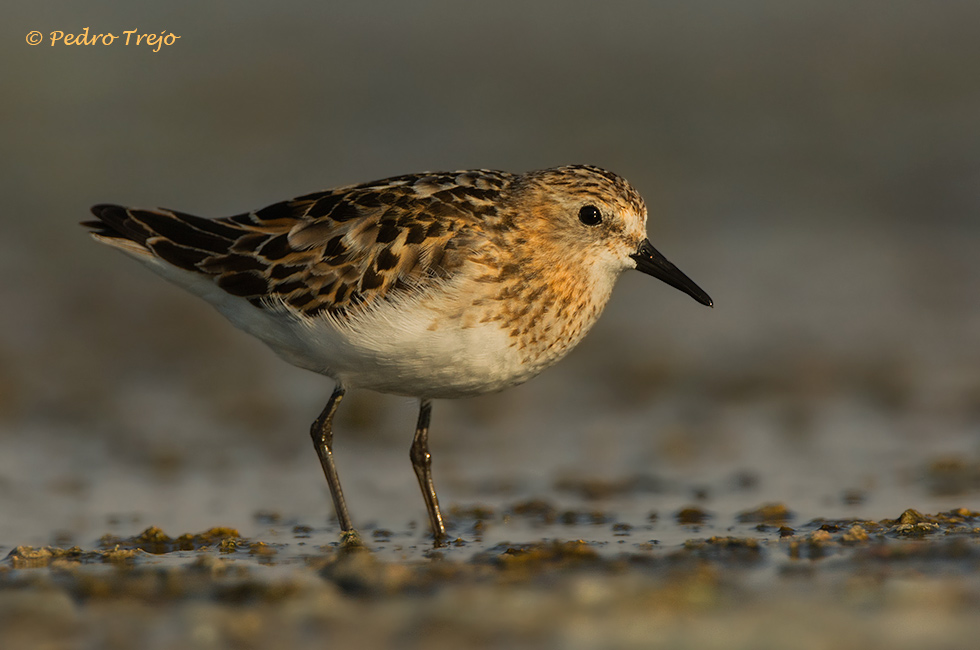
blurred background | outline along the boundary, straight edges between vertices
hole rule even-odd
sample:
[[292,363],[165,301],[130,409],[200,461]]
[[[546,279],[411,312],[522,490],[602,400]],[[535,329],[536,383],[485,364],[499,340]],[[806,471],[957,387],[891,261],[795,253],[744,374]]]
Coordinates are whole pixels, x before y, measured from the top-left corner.
[[[599,164],[628,178],[648,201],[652,242],[715,299],[713,311],[639,273],[624,276],[601,323],[565,361],[526,385],[499,395],[434,405],[432,440],[437,483],[445,503],[499,503],[538,495],[578,503],[582,494],[561,488],[582,479],[657,488],[607,493],[621,519],[700,502],[720,518],[765,501],[783,501],[800,517],[895,516],[906,507],[980,506],[980,3],[804,2],[765,0],[678,2],[310,3],[287,0],[275,3],[25,3],[3,9],[1,135],[7,162],[0,180],[5,206],[0,225],[0,553],[17,544],[88,543],[108,530],[132,534],[152,523],[177,533],[222,523],[248,530],[256,511],[269,510],[321,526],[333,514],[307,431],[331,391],[331,381],[288,366],[204,304],[86,236],[78,224],[96,202],[162,206],[211,217],[235,214],[307,192],[409,172],[484,167],[520,171],[571,163]],[[354,392],[339,415],[336,452],[355,521],[394,527],[426,521],[407,455],[417,410],[413,400]],[[171,46],[50,46],[50,31],[79,32],[175,33],[181,38]],[[24,42],[32,29],[46,35],[40,46]]]

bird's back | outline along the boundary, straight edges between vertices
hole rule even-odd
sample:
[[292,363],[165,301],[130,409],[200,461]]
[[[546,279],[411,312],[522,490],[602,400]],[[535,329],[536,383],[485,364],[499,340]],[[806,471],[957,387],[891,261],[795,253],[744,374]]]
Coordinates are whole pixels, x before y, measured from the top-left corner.
[[100,220],[85,222],[95,237],[161,269],[149,257],[208,280],[228,294],[245,299],[258,308],[289,308],[309,317],[327,312],[341,317],[348,310],[408,291],[432,279],[451,276],[463,262],[461,253],[473,240],[472,226],[483,221],[492,222],[497,210],[499,193],[512,181],[511,173],[478,170],[465,172],[410,175],[305,195],[244,214],[218,219],[207,219],[171,210],[146,210],[99,204],[91,210]]

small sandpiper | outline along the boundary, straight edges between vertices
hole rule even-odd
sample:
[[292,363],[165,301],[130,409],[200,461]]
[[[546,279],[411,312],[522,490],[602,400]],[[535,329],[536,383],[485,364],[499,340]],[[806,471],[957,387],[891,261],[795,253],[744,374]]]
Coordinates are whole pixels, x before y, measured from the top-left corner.
[[556,362],[580,342],[599,317],[621,272],[634,268],[683,291],[702,304],[712,306],[710,297],[655,249],[646,236],[647,209],[641,197],[624,178],[594,166],[572,165],[518,174],[483,169],[406,175],[309,194],[237,216],[211,220],[165,209],[147,210],[100,204],[91,209],[98,220],[83,222],[94,238],[133,257],[163,277],[210,302],[237,327],[261,339],[289,363],[334,378],[337,386],[310,430],[343,532],[354,533],[332,453],[333,417],[348,388],[361,388],[419,398],[420,410],[410,457],[424,496],[433,535],[438,543],[447,533],[432,478],[428,433],[432,399],[481,395],[521,384]]

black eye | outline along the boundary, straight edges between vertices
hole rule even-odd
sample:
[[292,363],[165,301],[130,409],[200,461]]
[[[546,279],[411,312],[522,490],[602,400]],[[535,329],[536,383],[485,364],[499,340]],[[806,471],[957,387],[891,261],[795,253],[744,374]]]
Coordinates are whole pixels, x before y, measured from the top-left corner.
[[584,224],[590,226],[598,225],[602,220],[602,215],[598,208],[592,205],[584,205],[579,212],[579,220]]

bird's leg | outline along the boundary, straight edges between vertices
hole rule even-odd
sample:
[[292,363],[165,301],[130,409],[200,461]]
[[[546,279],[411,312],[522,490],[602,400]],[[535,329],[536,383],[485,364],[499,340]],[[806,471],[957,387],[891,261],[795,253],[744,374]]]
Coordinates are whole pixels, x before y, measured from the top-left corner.
[[311,436],[330,490],[336,513],[343,532],[353,532],[354,528],[349,514],[346,505],[333,457],[332,449],[333,435],[332,427],[334,415],[345,393],[344,387],[338,384],[323,410],[311,426]]
[[433,534],[437,543],[443,540],[446,535],[446,531],[431,473],[431,455],[428,448],[428,432],[431,409],[431,401],[422,398],[417,426],[410,454],[414,470],[417,476],[426,504]]

